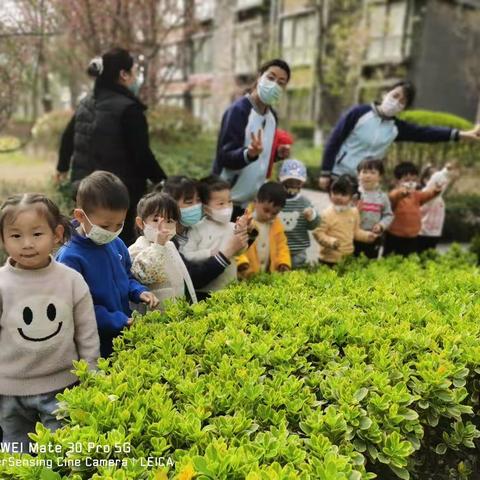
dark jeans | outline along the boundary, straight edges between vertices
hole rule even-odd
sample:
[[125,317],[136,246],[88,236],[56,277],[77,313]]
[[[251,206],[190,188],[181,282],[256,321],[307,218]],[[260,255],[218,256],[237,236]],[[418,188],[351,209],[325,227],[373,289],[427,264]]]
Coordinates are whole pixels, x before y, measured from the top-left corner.
[[401,237],[393,235],[387,231],[385,239],[384,252],[384,256],[395,254],[403,256],[407,256],[414,253],[418,252],[418,237],[409,238],[405,237]]
[[380,245],[381,247],[381,242],[370,243],[360,242],[354,241],[354,254],[357,258],[363,253],[367,258],[372,259],[377,259],[379,255]]
[[318,262],[320,265],[324,265],[330,268],[334,268],[337,264],[332,262],[328,262],[320,259]]
[[418,239],[418,253],[421,253],[427,250],[431,249],[435,250],[440,239],[440,237],[426,236],[419,236]]

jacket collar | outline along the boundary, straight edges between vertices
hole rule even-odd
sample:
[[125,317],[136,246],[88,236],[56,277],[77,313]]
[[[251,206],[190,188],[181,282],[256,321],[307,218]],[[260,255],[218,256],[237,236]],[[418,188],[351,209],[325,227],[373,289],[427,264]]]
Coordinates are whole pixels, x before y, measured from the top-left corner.
[[127,88],[120,84],[116,84],[107,87],[95,85],[93,93],[95,98],[103,94],[107,94],[113,92],[123,95],[129,98],[137,103],[143,110],[147,110],[147,106],[132,92]]

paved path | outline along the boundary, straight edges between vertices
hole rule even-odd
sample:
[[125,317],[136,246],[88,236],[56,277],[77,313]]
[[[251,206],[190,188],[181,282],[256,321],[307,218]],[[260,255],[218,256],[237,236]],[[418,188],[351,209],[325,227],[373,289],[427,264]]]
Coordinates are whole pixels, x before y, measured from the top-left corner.
[[[321,214],[323,210],[329,206],[330,202],[329,197],[327,193],[308,189],[303,189],[302,192],[312,203],[317,210],[317,212]],[[318,260],[319,250],[319,246],[310,233],[311,244],[307,251],[307,263],[316,263]]]

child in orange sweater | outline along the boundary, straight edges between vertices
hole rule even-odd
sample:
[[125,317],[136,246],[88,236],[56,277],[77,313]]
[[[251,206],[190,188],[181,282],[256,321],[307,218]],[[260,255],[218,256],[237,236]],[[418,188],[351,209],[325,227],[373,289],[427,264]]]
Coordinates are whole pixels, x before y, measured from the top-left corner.
[[390,199],[394,215],[394,219],[387,232],[385,242],[384,255],[396,254],[406,256],[416,252],[418,247],[417,243],[419,234],[421,229],[421,206],[432,199],[441,192],[442,186],[435,186],[431,189],[426,189],[422,191],[417,190],[418,177],[419,173],[418,169],[412,162],[402,162],[395,167],[394,174],[397,185],[389,194]]
[[352,206],[352,202],[353,196],[356,192],[356,186],[353,179],[348,175],[341,175],[332,185],[330,191],[330,199],[332,203],[322,214],[322,219],[319,227],[313,231],[313,236],[320,245],[320,262],[332,266],[339,262],[345,257],[353,254],[354,250],[354,240],[361,242],[371,243],[377,239],[378,235],[372,232],[360,229],[360,216],[357,208]]
[[240,278],[246,279],[259,272],[283,272],[291,269],[291,257],[283,225],[278,215],[286,203],[286,191],[280,183],[268,182],[259,189],[255,203],[248,210],[248,214],[253,213],[253,225],[256,235],[255,241],[251,244],[246,253],[237,257],[238,274]]

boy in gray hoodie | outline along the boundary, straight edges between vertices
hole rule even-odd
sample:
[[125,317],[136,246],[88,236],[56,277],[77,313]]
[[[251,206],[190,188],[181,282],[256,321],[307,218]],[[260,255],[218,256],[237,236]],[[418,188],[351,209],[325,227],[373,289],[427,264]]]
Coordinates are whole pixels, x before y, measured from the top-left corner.
[[[393,220],[393,213],[388,195],[380,189],[380,180],[384,173],[384,167],[382,159],[366,158],[359,163],[358,170],[358,177],[360,185],[360,197],[357,207],[360,213],[361,229],[370,231],[380,236],[387,230]],[[355,250],[354,255],[359,256],[362,252],[367,258],[374,259],[378,258],[381,242],[381,238],[372,244],[355,242]]]

